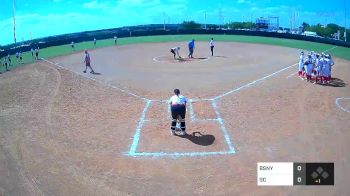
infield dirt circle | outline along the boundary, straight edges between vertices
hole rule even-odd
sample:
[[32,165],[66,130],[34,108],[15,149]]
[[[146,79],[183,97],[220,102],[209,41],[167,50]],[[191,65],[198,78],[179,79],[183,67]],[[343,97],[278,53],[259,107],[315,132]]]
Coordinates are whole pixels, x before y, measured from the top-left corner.
[[[186,42],[173,43],[151,43],[108,47],[90,51],[93,67],[98,74],[84,74],[83,52],[55,58],[22,67],[1,75],[0,80],[0,121],[1,125],[0,156],[0,194],[21,195],[349,195],[348,181],[349,169],[350,114],[338,108],[334,100],[340,97],[349,97],[350,69],[348,61],[336,58],[332,74],[333,79],[330,85],[315,85],[301,80],[296,74],[298,57],[300,50],[266,45],[216,42],[214,56],[210,56],[210,50],[207,42],[197,42],[193,59],[187,59]],[[257,187],[257,162],[272,162],[335,162],[335,187]],[[169,111],[165,101],[171,97],[176,87],[191,101],[188,105],[186,119],[189,137],[171,136]],[[169,48],[181,46],[180,54],[183,60],[174,60]],[[344,107],[349,103],[342,99],[341,103]]]

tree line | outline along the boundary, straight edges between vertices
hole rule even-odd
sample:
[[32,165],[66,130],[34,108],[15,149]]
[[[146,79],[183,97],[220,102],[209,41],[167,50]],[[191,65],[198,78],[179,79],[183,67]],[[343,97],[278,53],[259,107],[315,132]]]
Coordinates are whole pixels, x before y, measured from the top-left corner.
[[[339,29],[340,33],[340,39],[344,41],[344,27],[338,25],[333,23],[325,25],[318,24],[314,25],[311,25],[305,22],[303,22],[300,28],[301,32],[309,31],[314,32],[316,32],[318,36],[321,36],[327,38],[336,38],[335,36]],[[226,28],[235,29],[252,29],[256,28],[255,23],[249,22],[232,22],[221,26],[221,27]],[[186,29],[195,29],[204,28],[204,24],[197,23],[194,21],[185,21],[181,24],[181,28]],[[212,24],[208,24],[205,26],[209,29],[213,29],[220,28],[220,26],[219,25]],[[350,41],[350,29],[348,29],[347,32],[347,41]],[[288,30],[289,31],[291,29],[285,28],[284,30]],[[283,30],[280,26],[279,30]]]
[[[308,23],[304,22],[303,21],[302,26],[303,31],[307,31],[316,32],[317,34],[317,35],[328,38],[335,38],[334,36],[339,30],[340,32],[340,39],[344,39],[344,31],[345,31],[344,27],[340,26],[336,24],[332,23],[325,25],[318,24],[314,25],[309,25]],[[350,32],[348,28],[347,30],[347,35],[348,41],[350,38]]]

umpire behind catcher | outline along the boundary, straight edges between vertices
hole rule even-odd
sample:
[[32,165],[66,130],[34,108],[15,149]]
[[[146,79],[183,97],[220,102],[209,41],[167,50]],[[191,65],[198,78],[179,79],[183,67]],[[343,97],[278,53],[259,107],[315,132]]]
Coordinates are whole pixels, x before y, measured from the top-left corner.
[[186,108],[187,98],[180,94],[180,90],[179,89],[175,89],[174,92],[175,96],[174,94],[170,99],[169,102],[171,109],[172,120],[171,127],[172,134],[174,135],[176,128],[177,120],[179,120],[181,124],[181,126],[180,126],[183,133],[184,134],[186,134],[186,127],[185,122]]

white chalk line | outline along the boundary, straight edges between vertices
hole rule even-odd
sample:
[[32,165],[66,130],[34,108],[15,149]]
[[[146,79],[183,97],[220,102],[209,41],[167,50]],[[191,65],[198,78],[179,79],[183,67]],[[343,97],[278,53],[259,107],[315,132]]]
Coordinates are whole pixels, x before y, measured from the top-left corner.
[[105,81],[100,80],[90,77],[84,75],[84,74],[77,72],[71,70],[65,67],[60,65],[59,63],[55,63],[46,59],[42,58],[40,58],[44,61],[48,63],[56,66],[60,68],[71,72],[84,77],[85,78],[89,79],[98,83],[105,85],[109,87],[117,90],[132,96],[141,99],[146,101],[150,100],[146,98],[131,92],[121,88],[113,85],[109,83],[103,82]]
[[155,157],[170,157],[175,158],[187,156],[188,157],[208,156],[217,155],[226,155],[233,154],[236,152],[226,151],[215,151],[211,152],[181,152],[183,153],[177,152],[170,153],[164,152],[137,152],[132,154],[128,154],[126,155],[135,157],[142,156],[140,157],[145,156],[150,157],[148,156]]
[[241,90],[248,87],[256,85],[258,82],[266,80],[266,79],[271,77],[281,72],[291,68],[297,64],[297,63],[294,64],[289,66],[275,72],[273,72],[273,73],[256,80],[255,80],[251,82],[241,86],[237,88],[227,92],[221,95],[217,96],[213,98],[214,100],[222,98],[233,93]]
[[195,116],[193,108],[193,104],[191,103],[194,101],[190,100],[189,101],[190,114],[191,122],[194,122],[195,120]]
[[147,111],[151,104],[151,102],[152,101],[148,100],[145,105],[144,109],[142,113],[137,126],[136,129],[135,133],[133,137],[133,141],[131,146],[130,149],[129,154],[132,154],[136,152],[140,137],[141,131],[142,128],[145,121],[144,121],[146,114]]
[[341,109],[341,110],[345,112],[350,113],[350,111],[347,109],[341,106],[342,105],[338,102],[341,100],[350,100],[350,97],[340,97],[342,98],[337,98],[335,102],[336,106]]
[[289,75],[286,77],[287,79],[292,77],[298,73],[299,72],[294,72],[296,73],[293,73]]
[[212,105],[217,116],[217,118],[222,130],[227,144],[229,149],[229,152],[235,153],[235,151],[230,138],[227,131],[226,127],[225,127],[223,119],[222,120],[221,115],[217,107],[216,101],[214,99],[212,102]]
[[339,46],[335,46],[331,48],[324,51],[322,52],[327,52],[333,50]]

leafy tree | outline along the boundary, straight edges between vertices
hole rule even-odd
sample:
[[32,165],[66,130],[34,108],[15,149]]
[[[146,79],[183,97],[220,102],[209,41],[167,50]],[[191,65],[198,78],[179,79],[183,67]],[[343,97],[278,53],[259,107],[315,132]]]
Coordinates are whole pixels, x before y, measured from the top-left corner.
[[211,24],[207,24],[206,27],[207,25],[207,29],[215,29],[219,28],[219,25]]
[[303,22],[302,25],[302,30],[303,32],[309,27],[311,26],[307,23],[305,22]]
[[225,26],[230,28],[233,29],[250,29],[255,27],[255,24],[251,22],[232,22],[225,25]]
[[181,24],[182,28],[187,29],[199,29],[201,26],[202,25],[193,21],[185,21]]
[[[336,33],[337,33],[339,29],[340,32],[342,38],[344,33],[344,28],[336,24],[334,24],[332,23],[325,26],[324,26],[320,24],[308,26],[303,24],[302,26],[306,28],[303,30],[315,32],[319,35],[323,37],[331,37]],[[306,22],[305,24],[307,24]]]

